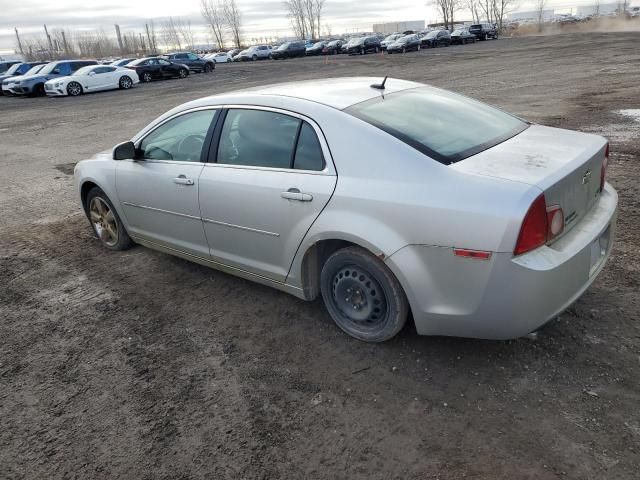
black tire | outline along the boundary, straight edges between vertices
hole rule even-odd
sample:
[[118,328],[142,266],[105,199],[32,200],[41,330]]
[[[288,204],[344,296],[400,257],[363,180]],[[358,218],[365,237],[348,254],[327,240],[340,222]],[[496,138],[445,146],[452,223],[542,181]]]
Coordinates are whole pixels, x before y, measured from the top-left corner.
[[82,94],[83,92],[82,86],[78,82],[72,81],[67,86],[67,94],[70,96],[78,96]]
[[186,69],[182,68],[178,70],[178,77],[183,79],[187,77],[188,76],[188,72]]
[[33,95],[37,97],[44,96],[46,95],[44,84],[37,84],[33,89]]
[[133,86],[133,82],[131,78],[126,75],[125,75],[119,79],[119,88],[122,89],[129,89]]
[[210,73],[213,69],[213,68],[212,64],[207,63],[204,67],[204,73]]
[[[117,251],[129,249],[134,243],[128,234],[109,198],[99,187],[93,187],[87,195],[85,203],[85,213],[96,236],[100,241],[103,246],[111,250],[115,250]],[[105,203],[108,207],[113,216],[114,223],[117,228],[117,240],[113,243],[106,241],[104,236],[99,232],[92,219],[91,212],[91,207],[94,199],[98,199]]]
[[152,81],[152,74],[149,72],[144,72],[141,79],[143,82],[148,83]]
[[359,55],[363,55],[365,54],[365,50],[366,49],[362,48],[359,53],[361,54]]
[[321,275],[321,291],[325,305],[330,315],[339,327],[348,334],[360,340],[368,342],[381,342],[392,338],[402,329],[408,316],[409,308],[405,293],[395,276],[382,261],[367,251],[359,247],[348,247],[337,251],[328,258],[322,268]]
[[255,61],[257,60],[257,55],[254,54],[252,57],[253,58],[250,60]]
[[233,60],[229,58],[228,58],[226,62],[228,63],[232,63]]

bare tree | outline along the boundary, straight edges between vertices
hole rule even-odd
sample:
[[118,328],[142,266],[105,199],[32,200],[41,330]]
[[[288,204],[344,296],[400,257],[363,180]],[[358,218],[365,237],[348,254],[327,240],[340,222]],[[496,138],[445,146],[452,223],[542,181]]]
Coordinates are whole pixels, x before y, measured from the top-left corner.
[[182,50],[182,45],[178,31],[173,17],[169,17],[168,19],[162,22],[161,27],[160,34],[162,38],[165,48]]
[[157,53],[157,38],[156,36],[155,25],[152,19],[150,19],[145,26],[146,33],[149,46],[149,50],[153,53]]
[[321,27],[322,11],[324,6],[325,0],[313,0],[313,17],[315,20],[315,26],[318,38],[321,34]]
[[446,29],[450,29],[453,28],[454,22],[454,18],[455,12],[459,10],[461,6],[461,0],[432,0],[432,3],[436,8],[443,20],[443,23]]
[[593,10],[593,15],[594,17],[598,17],[600,14],[600,0],[596,0],[594,1]]
[[226,24],[231,34],[233,42],[238,49],[241,44],[242,16],[235,0],[227,0],[224,4],[223,11]]
[[537,0],[536,7],[536,11],[535,9],[536,14],[538,30],[540,32],[542,31],[542,27],[545,19],[544,18],[544,12],[547,2],[547,0]]
[[201,12],[213,34],[214,40],[219,49],[224,46],[224,34],[226,27],[225,20],[224,9],[220,1],[212,0],[201,0]]
[[486,21],[490,23],[494,23],[493,18],[493,0],[479,0],[478,4],[483,17]]
[[190,20],[186,20],[182,18],[178,18],[173,21],[178,35],[180,39],[187,49],[192,49],[195,42]]
[[516,5],[518,0],[493,0],[493,17],[499,31],[502,31],[505,18],[509,12],[511,12]]
[[295,36],[301,39],[306,38],[307,30],[306,10],[305,5],[305,0],[285,0],[284,4],[287,11],[289,20]]
[[465,4],[467,8],[471,14],[473,23],[480,23],[480,0],[465,0]]

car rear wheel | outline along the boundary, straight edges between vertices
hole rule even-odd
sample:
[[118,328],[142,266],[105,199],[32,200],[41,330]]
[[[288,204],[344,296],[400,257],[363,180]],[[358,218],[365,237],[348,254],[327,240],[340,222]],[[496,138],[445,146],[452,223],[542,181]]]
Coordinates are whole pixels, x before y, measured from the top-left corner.
[[257,55],[254,54],[252,57],[252,61],[256,61],[257,59]]
[[338,326],[349,335],[366,342],[382,342],[395,336],[403,327],[406,321],[409,309],[407,300],[400,284],[393,274],[381,260],[360,247],[349,247],[337,251],[328,258],[321,271],[321,289],[324,302],[329,313]]
[[146,83],[151,82],[152,78],[152,77],[151,73],[147,72],[144,72],[142,76],[142,81]]
[[107,195],[98,187],[94,187],[89,191],[86,201],[86,213],[95,234],[101,242],[103,246],[112,250],[125,250],[131,247],[133,243]]
[[121,77],[119,81],[119,88],[122,89],[128,89],[132,87],[133,83],[132,79],[129,77],[125,75],[126,76]]
[[83,92],[82,87],[79,83],[74,81],[75,82],[70,82],[67,86],[67,92],[69,96],[78,96],[82,94]]
[[233,62],[232,61],[232,59],[228,58],[227,58],[226,62],[229,63]]
[[188,74],[187,70],[182,68],[178,71],[178,74],[179,78],[186,78]]
[[206,73],[210,73],[213,69],[212,65],[208,63],[204,66],[204,72]]

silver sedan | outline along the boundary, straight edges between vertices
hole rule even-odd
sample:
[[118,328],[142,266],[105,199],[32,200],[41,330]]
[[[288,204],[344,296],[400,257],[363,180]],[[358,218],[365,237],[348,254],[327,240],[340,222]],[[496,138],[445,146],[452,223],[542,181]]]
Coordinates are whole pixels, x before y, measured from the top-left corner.
[[81,204],[98,238],[108,249],[123,250],[137,243],[277,288],[308,301],[321,295],[329,313],[339,327],[359,340],[385,341],[400,332],[410,313],[419,334],[504,339],[521,336],[536,330],[563,311],[585,291],[602,268],[612,248],[617,210],[617,193],[605,180],[609,144],[603,137],[532,124],[475,100],[421,84],[395,79],[347,78],[283,84],[209,97],[187,103],[162,115],[127,142],[76,165],[75,180]]

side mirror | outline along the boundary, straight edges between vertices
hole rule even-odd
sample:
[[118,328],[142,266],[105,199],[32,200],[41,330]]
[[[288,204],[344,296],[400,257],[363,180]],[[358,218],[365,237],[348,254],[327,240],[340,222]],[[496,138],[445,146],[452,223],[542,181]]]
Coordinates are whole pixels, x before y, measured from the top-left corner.
[[119,144],[113,148],[113,159],[116,160],[135,159],[136,153],[134,144],[130,140]]

